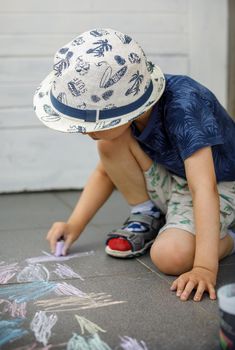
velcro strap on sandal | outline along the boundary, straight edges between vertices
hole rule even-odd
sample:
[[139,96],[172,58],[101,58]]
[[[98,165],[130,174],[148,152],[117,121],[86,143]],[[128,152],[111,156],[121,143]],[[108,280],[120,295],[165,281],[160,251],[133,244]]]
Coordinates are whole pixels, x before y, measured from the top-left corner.
[[142,249],[145,243],[154,240],[159,230],[163,225],[165,221],[164,217],[162,216],[159,218],[152,217],[148,215],[140,214],[131,214],[129,218],[125,222],[123,226],[127,226],[130,222],[139,222],[148,225],[149,229],[144,232],[137,232],[129,231],[124,228],[114,230],[107,235],[106,246],[109,240],[113,238],[119,238],[121,237],[126,239],[131,245],[133,251],[136,251]]
[[162,217],[158,218],[153,217],[148,215],[142,214],[131,214],[129,218],[125,221],[124,225],[127,225],[132,222],[139,222],[147,225],[154,230],[155,230],[159,229],[159,225],[162,220]]

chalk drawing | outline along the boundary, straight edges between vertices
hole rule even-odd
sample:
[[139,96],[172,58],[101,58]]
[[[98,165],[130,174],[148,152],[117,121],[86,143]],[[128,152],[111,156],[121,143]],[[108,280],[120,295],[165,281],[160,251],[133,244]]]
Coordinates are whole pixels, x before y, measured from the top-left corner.
[[16,303],[20,303],[27,302],[31,300],[35,300],[39,298],[52,292],[56,287],[56,283],[52,282],[36,281],[37,282],[33,282],[24,284],[20,284],[11,286],[3,287],[0,290],[0,298],[5,299],[12,300],[16,302]]
[[62,347],[64,350],[65,348],[67,344],[68,343],[54,344],[50,344],[44,347],[45,346],[41,347],[38,343],[34,343],[34,344],[16,348],[13,350],[49,350],[55,348],[57,349]]
[[85,330],[91,334],[94,335],[92,334],[98,333],[98,331],[102,332],[106,332],[106,330],[104,330],[100,327],[94,323],[87,319],[83,317],[76,315],[75,316],[75,317],[79,324],[81,329],[81,333],[84,334],[85,332]]
[[71,268],[65,264],[56,263],[56,269],[54,271],[55,274],[59,276],[59,277],[63,279],[66,278],[78,278],[84,281],[84,279],[77,273]]
[[120,343],[121,349],[126,350],[148,350],[148,349],[144,341],[140,341],[140,343],[135,339],[128,336],[123,336],[125,337],[120,337],[121,339],[121,345]]
[[6,264],[2,261],[0,264],[0,284],[4,284],[8,283],[9,280],[15,275],[18,270],[18,263]]
[[57,315],[56,314],[52,314],[48,316],[46,314],[44,311],[37,311],[30,325],[31,329],[34,333],[35,337],[37,341],[43,343],[44,346],[46,346],[51,335],[51,330],[56,323],[58,319]]
[[51,257],[55,255],[49,253],[45,251],[42,251],[43,254],[47,256],[51,256]]
[[119,304],[127,302],[125,301],[113,301],[112,296],[104,293],[90,293],[80,296],[66,296],[57,298],[40,300],[35,302],[35,305],[42,308],[46,311],[57,312],[61,312],[77,310],[84,309],[90,309]]
[[15,350],[47,350],[54,349],[52,348],[58,349],[62,347],[62,349],[66,349],[66,347],[67,343],[53,344],[49,344],[44,347],[45,346],[41,347],[38,343],[34,343],[30,345],[21,346],[14,349]]
[[9,342],[11,342],[17,339],[22,337],[27,334],[28,334],[28,331],[22,328],[21,327],[22,323],[23,323],[22,319],[15,319],[13,320],[1,320],[0,323],[0,346],[1,346]]
[[65,282],[61,282],[63,283],[57,283],[56,287],[54,291],[56,294],[61,296],[65,295],[69,296],[70,295],[74,295],[82,297],[86,297],[87,294],[83,292],[77,288],[72,285]]
[[127,302],[125,301],[104,301],[100,300],[96,301],[94,299],[75,297],[77,296],[72,296],[68,297],[63,297],[56,299],[48,299],[34,302],[36,303],[34,304],[42,308],[46,311],[61,312],[78,310],[87,309],[91,309],[96,308],[113,305]]
[[17,303],[14,301],[12,302],[7,300],[1,299],[0,300],[0,306],[2,306],[2,312],[0,308],[0,314],[10,313],[8,314],[12,317],[26,318],[26,302],[21,303]]
[[69,341],[67,345],[67,350],[112,350],[106,343],[102,341],[97,333],[93,335],[85,338],[77,334],[73,334],[72,338]]
[[53,255],[47,255],[49,254],[42,256],[34,257],[26,259],[26,262],[30,264],[33,264],[43,262],[52,262],[57,261],[62,262],[60,261],[65,261],[86,256],[93,255],[94,253],[94,251],[89,251],[87,252],[77,253],[66,255],[68,256],[63,256],[57,257]]
[[33,264],[35,265],[30,264],[30,265],[25,267],[23,270],[18,273],[17,278],[17,282],[23,282],[42,281],[48,281],[50,276],[50,274],[46,267],[40,264]]

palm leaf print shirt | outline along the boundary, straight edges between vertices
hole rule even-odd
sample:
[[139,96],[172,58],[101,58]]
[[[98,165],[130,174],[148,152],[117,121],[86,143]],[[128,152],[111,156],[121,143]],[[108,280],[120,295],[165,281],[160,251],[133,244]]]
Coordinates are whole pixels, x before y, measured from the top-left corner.
[[235,122],[228,114],[211,91],[194,80],[186,76],[178,75],[165,75],[166,81],[166,87],[162,96],[153,108],[148,123],[142,132],[139,131],[134,123],[132,123],[132,129],[134,136],[138,141],[143,149],[150,157],[154,161],[162,165],[171,172],[181,177],[186,178],[184,164],[184,160],[198,150],[211,145],[217,181],[235,181]]

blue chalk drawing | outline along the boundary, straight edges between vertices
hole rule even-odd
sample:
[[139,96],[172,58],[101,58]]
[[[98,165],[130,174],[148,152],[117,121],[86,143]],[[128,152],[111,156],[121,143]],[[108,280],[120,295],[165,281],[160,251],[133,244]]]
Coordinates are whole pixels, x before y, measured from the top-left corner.
[[134,95],[134,96],[139,93],[140,89],[140,84],[142,83],[144,76],[137,71],[136,73],[132,75],[132,77],[129,82],[129,83],[131,82],[133,83],[131,87],[126,91],[125,95],[127,96],[133,93]]
[[6,299],[10,300],[14,300],[17,303],[27,302],[31,300],[35,300],[41,297],[50,293],[55,289],[56,289],[57,285],[56,283],[52,282],[37,281],[37,282],[28,283],[24,284],[19,284],[6,287],[0,289],[0,297]]
[[102,341],[97,333],[91,336],[87,337],[83,337],[79,335],[74,333],[72,337],[69,341],[67,345],[67,350],[112,350],[107,343],[106,343]]
[[102,39],[95,42],[94,41],[93,45],[99,45],[95,47],[88,50],[87,51],[88,54],[94,54],[95,57],[100,57],[104,56],[104,52],[107,51],[112,51],[112,45],[110,45],[107,39],[103,40]]
[[122,57],[118,55],[115,55],[114,58],[116,62],[120,65],[124,65],[126,62],[126,60]]
[[72,51],[68,51],[65,58],[61,58],[55,65],[54,63],[53,69],[55,70],[55,74],[57,77],[62,75],[63,70],[64,70],[70,66],[70,60],[73,55],[73,53]]
[[9,342],[11,342],[19,338],[20,338],[29,333],[28,331],[22,328],[20,328],[24,320],[20,319],[15,319],[13,320],[1,320],[0,323],[0,346],[1,346]]

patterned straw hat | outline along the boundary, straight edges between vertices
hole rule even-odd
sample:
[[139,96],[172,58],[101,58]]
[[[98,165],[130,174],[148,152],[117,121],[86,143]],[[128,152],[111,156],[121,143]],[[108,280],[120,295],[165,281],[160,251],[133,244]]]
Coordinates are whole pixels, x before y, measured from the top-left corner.
[[157,102],[163,93],[165,85],[165,78],[160,69],[147,60],[142,48],[128,35],[112,29],[95,29],[82,34],[57,51],[55,55],[53,70],[43,81],[36,91],[34,97],[34,108],[39,119],[47,126],[53,129],[64,132],[79,132],[84,133],[114,128],[135,119]]

